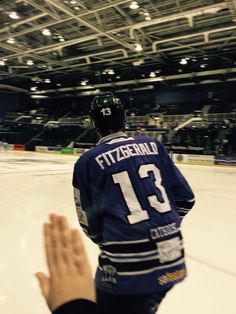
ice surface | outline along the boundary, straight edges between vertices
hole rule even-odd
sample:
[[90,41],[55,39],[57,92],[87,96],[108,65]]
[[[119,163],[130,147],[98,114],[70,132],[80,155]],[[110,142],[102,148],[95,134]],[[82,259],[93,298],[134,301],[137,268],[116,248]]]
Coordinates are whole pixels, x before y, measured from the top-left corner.
[[[47,220],[49,213],[54,212],[68,216],[72,227],[78,227],[77,217],[74,206],[71,182],[74,163],[77,157],[44,154],[27,152],[0,152],[0,199],[1,203],[0,218],[0,313],[11,314],[49,314],[48,310],[41,295],[34,273],[38,271],[46,271],[42,241],[41,225]],[[183,231],[187,256],[188,278],[169,292],[159,309],[159,314],[171,314],[175,313],[184,314],[236,314],[235,298],[236,282],[236,168],[181,165],[179,167],[190,183],[196,195],[196,205],[183,222]],[[87,249],[94,272],[95,271],[98,251],[95,245],[89,240],[85,238]]]

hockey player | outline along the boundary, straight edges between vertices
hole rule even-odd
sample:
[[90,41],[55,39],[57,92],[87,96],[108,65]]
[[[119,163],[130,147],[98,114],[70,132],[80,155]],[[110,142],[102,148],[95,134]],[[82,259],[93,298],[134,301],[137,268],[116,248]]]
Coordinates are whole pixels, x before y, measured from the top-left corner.
[[159,141],[145,136],[129,137],[123,132],[125,125],[124,107],[119,98],[113,95],[95,96],[91,105],[90,112],[92,122],[100,137],[97,146],[83,154],[74,166],[73,182],[75,201],[79,221],[84,231],[100,248],[99,263],[96,274],[97,303],[101,313],[154,314],[165,295],[173,286],[184,279],[186,275],[184,255],[183,240],[180,229],[182,219],[194,204],[194,195],[186,180],[172,161],[167,152]]

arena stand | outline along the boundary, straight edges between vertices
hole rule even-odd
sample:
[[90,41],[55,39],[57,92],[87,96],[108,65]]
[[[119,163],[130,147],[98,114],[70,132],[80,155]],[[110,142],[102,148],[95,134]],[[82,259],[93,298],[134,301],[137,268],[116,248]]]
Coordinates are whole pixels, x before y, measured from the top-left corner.
[[[223,113],[216,112],[216,107],[213,108],[204,106],[199,110],[189,111],[179,114],[171,114],[165,110],[163,112],[155,107],[153,111],[145,115],[138,115],[138,113],[131,110],[127,112],[126,123],[126,131],[128,135],[133,136],[141,134],[150,136],[163,142],[172,155],[175,161],[180,162],[189,162],[189,155],[204,156],[212,156],[212,160],[206,157],[206,163],[215,163],[218,159],[218,163],[235,164],[234,160],[236,156],[236,142],[235,138],[236,128],[236,112],[231,108]],[[67,112],[62,110],[56,113],[47,109],[42,109],[22,112],[20,113],[8,113],[6,117],[0,124],[0,141],[13,145],[22,145],[23,149],[34,151],[53,152],[60,152],[74,154],[80,154],[84,149],[88,149],[96,144],[98,139],[96,133],[93,129],[88,115],[77,116],[73,111]],[[196,157],[204,161],[203,157]]]

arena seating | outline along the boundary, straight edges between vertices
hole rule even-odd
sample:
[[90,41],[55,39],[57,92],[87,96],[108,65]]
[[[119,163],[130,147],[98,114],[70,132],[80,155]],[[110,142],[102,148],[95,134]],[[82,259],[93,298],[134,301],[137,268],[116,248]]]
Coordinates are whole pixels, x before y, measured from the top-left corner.
[[[171,108],[168,112],[155,111],[145,115],[137,115],[131,112],[126,119],[126,132],[131,136],[142,134],[154,137],[160,140],[170,149],[176,151],[184,150],[188,152],[194,151],[203,154],[217,154],[232,155],[236,154],[235,132],[236,130],[236,113],[231,106],[226,106],[227,110],[223,113],[218,112],[214,112],[218,106],[208,106],[207,110],[197,110],[192,106],[187,109],[184,105],[180,114],[170,114]],[[89,148],[97,142],[97,136],[91,126],[89,116],[87,115],[78,115],[77,111],[62,109],[56,111],[51,108],[40,108],[37,110],[32,110],[19,113],[8,113],[5,120],[1,121],[0,126],[0,141],[4,141],[10,144],[24,144],[28,150],[34,150],[34,146],[77,147]],[[183,120],[188,122],[183,124]],[[180,127],[182,123],[185,127]],[[192,112],[188,112],[191,108]]]

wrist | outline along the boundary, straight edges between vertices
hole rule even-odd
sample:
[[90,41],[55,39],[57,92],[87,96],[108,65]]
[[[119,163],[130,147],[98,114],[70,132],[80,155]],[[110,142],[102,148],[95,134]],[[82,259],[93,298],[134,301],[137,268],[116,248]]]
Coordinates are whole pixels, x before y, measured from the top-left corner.
[[51,314],[69,314],[88,313],[95,313],[96,307],[96,303],[90,300],[86,299],[75,299],[70,301],[69,301],[59,306],[51,312],[53,313]]

